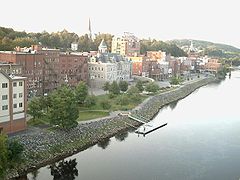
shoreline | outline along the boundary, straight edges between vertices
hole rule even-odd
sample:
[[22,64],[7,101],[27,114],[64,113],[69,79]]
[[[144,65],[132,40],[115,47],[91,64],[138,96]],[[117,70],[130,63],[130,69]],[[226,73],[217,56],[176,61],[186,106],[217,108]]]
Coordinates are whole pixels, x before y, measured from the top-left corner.
[[[26,159],[25,163],[17,169],[11,169],[8,174],[7,179],[12,179],[21,176],[45,166],[83,151],[96,144],[112,137],[121,132],[124,132],[132,128],[129,124],[138,127],[142,124],[130,119],[126,116],[120,116],[118,115],[114,117],[105,117],[100,120],[91,122],[87,122],[83,124],[79,124],[78,127],[69,132],[62,131],[50,132],[52,131],[35,132],[29,135],[25,134],[18,136],[14,137],[22,142],[27,149],[25,150],[24,155]],[[144,117],[150,121],[157,115],[159,111],[162,107],[171,103],[175,101],[181,100],[189,95],[197,89],[208,84],[216,81],[216,79],[212,77],[198,79],[193,82],[189,82],[175,89],[150,97],[145,100],[131,111],[132,114],[139,114]]]

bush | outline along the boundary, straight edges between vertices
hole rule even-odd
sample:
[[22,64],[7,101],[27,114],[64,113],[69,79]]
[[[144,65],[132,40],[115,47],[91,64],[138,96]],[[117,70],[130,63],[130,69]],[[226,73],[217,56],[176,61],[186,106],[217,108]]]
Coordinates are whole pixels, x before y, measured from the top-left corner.
[[84,103],[85,106],[88,107],[92,106],[96,104],[96,97],[93,95],[89,96],[87,96]]
[[[181,77],[179,77],[173,76],[170,81],[170,84],[173,85],[177,85],[181,83],[183,81]],[[188,79],[189,81],[189,78]]]
[[127,94],[131,95],[138,94],[140,93],[138,92],[140,92],[138,88],[134,86],[131,86],[129,90],[128,89]]
[[146,91],[155,93],[156,92],[159,90],[159,87],[156,83],[152,82],[147,84],[145,89]]
[[108,100],[104,100],[100,102],[100,106],[101,105],[103,109],[110,109],[111,107],[111,105],[109,101]]
[[128,96],[124,95],[120,95],[122,96],[118,96],[117,99],[117,104],[123,106],[124,105],[128,105],[129,104],[129,100]]

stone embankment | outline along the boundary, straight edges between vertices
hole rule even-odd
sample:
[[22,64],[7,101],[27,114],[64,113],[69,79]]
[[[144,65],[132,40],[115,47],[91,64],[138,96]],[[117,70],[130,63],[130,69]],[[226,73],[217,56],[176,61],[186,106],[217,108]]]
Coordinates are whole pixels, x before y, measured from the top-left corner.
[[[58,130],[52,131],[44,129],[38,129],[34,131],[22,133],[22,134],[11,137],[12,138],[17,139],[24,145],[25,149],[24,154],[25,162],[16,170],[11,170],[11,173],[9,173],[8,178],[10,179],[24,174],[40,167],[59,160],[85,149],[99,142],[111,137],[120,132],[132,127],[129,125],[137,126],[142,125],[135,121],[131,120],[126,116],[117,115],[114,117],[107,117],[97,121],[93,121],[79,124],[77,127],[67,132]],[[140,115],[150,120],[156,115],[161,107],[165,105],[185,97],[194,91],[198,88],[216,80],[212,78],[205,78],[203,79],[199,79],[194,82],[188,83],[176,89],[163,93],[154,96],[147,99],[141,104],[130,112],[133,114]]]

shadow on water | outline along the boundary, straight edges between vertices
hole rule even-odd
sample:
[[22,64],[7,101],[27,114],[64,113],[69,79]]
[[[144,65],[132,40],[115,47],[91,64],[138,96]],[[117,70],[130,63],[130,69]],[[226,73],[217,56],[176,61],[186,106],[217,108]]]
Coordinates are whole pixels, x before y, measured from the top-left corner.
[[172,109],[170,110],[174,110],[176,108],[178,101],[175,101],[171,103],[170,102],[169,107]]
[[107,147],[110,143],[110,138],[105,138],[107,139],[102,140],[96,144],[98,145],[96,146],[103,148],[101,149],[106,149]]
[[53,176],[53,180],[74,180],[78,175],[78,169],[76,167],[77,164],[76,159],[71,159],[67,161],[65,161],[63,160],[58,163],[53,164],[49,166],[49,168],[51,171],[51,175]]
[[124,131],[126,132],[122,132],[115,135],[115,139],[118,141],[124,141],[128,136],[128,131]]

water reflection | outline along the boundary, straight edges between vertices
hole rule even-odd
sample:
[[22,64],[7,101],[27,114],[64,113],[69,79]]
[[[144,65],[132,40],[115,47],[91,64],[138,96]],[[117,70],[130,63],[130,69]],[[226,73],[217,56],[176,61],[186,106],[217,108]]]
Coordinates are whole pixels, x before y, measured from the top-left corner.
[[57,165],[57,163],[50,165],[51,175],[53,176],[53,180],[74,180],[78,175],[78,171],[76,167],[77,164],[76,159],[71,159],[68,161],[60,161]]
[[98,145],[96,146],[103,148],[101,149],[106,149],[106,148],[110,143],[110,138],[105,138],[107,139],[102,140],[96,144]]
[[171,103],[170,102],[169,106],[171,109],[172,110],[176,108],[178,101],[175,101]]
[[128,136],[128,131],[124,132],[123,132],[115,135],[115,139],[118,141],[124,141]]
[[39,173],[39,170],[34,170],[36,171],[31,172],[32,178],[32,180],[37,180],[37,177]]

